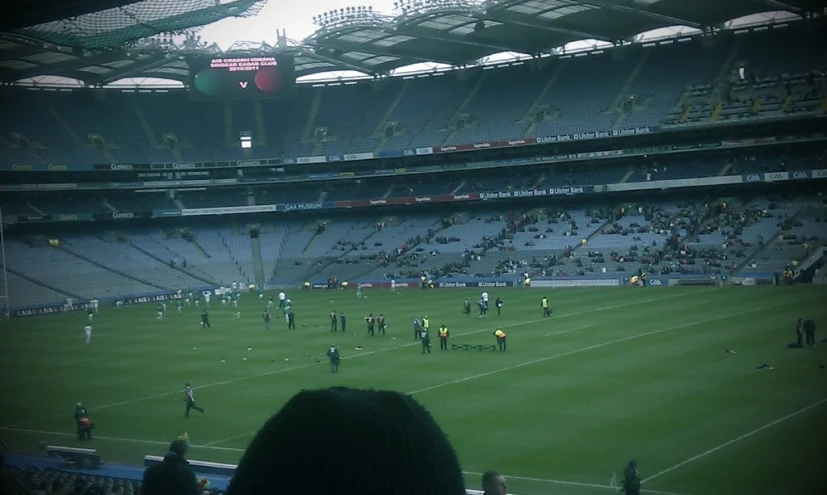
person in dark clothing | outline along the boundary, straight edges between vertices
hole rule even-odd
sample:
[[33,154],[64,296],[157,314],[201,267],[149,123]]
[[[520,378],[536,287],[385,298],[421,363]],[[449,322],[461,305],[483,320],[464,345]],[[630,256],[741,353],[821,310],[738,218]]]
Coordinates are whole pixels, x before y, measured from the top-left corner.
[[815,332],[816,326],[813,320],[809,317],[804,320],[802,325],[805,335],[806,341],[806,345],[810,347],[815,347]]
[[345,312],[343,311],[340,316],[342,333],[346,332],[347,317],[346,316]]
[[377,319],[378,331],[378,333],[384,336],[385,334],[386,327],[386,323],[385,318],[383,314],[380,314]]
[[[389,391],[360,390],[341,387],[332,388],[301,391],[287,402],[280,411],[267,421],[247,448],[228,487],[227,495],[264,495],[279,493],[295,495],[342,494],[377,495],[466,495],[462,471],[456,454],[445,435],[425,408],[408,395]],[[336,453],[336,462],[331,462],[330,453]]]
[[205,310],[203,310],[201,316],[201,327],[204,328],[211,328],[209,320],[208,312]]
[[332,333],[338,331],[338,318],[335,310],[333,310],[330,314],[330,330]]
[[369,314],[365,319],[365,320],[367,324],[367,335],[372,336],[374,336],[375,328],[375,319],[373,315]]
[[79,440],[92,440],[91,431],[94,425],[90,422],[87,409],[79,401],[74,412],[74,417],[77,427],[77,433]]
[[422,354],[424,355],[426,352],[430,354],[431,353],[430,340],[430,336],[428,330],[423,328],[420,332],[420,338],[422,346]]
[[471,304],[468,298],[466,298],[463,304],[463,313],[467,316],[465,317],[470,317],[471,311]]
[[295,315],[292,309],[290,310],[289,310],[287,314],[288,326],[288,330],[291,329],[295,329]]
[[489,470],[482,474],[482,481],[483,495],[507,495],[507,485],[504,476],[497,471]]
[[142,492],[146,495],[197,495],[199,491],[197,478],[192,468],[185,458],[188,449],[185,441],[175,440],[171,444],[162,462],[151,466],[144,471],[142,488]]
[[628,495],[640,495],[641,487],[641,479],[638,472],[637,461],[633,460],[627,464],[624,470],[623,491]]
[[803,337],[803,319],[799,318],[796,324],[795,331],[796,329],[796,344],[798,348],[799,348],[803,347],[802,343]]
[[327,352],[327,355],[330,361],[331,373],[337,373],[339,365],[341,359],[340,354],[336,346],[331,345]]
[[497,298],[495,302],[495,308],[496,306],[498,316],[501,316],[501,309],[504,304],[504,303],[500,297],[497,297]]
[[204,413],[204,409],[196,405],[194,398],[194,393],[189,383],[185,383],[185,397],[186,403],[185,418],[188,418],[191,410],[194,409],[199,412]]

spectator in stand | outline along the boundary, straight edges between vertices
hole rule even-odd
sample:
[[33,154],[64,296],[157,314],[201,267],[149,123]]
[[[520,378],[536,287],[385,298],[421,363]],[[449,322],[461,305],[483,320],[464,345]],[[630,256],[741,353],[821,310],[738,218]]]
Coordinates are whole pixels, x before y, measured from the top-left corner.
[[482,477],[482,486],[484,493],[483,495],[507,495],[507,485],[504,476],[500,473],[493,470],[489,470],[484,473]]
[[315,495],[357,494],[362,495],[465,495],[465,489],[462,472],[457,456],[444,434],[428,412],[410,396],[388,391],[359,390],[341,387],[302,391],[289,400],[285,406],[262,427],[245,452],[227,491],[227,495],[266,495],[270,494]]
[[188,448],[187,442],[176,438],[171,444],[168,452],[161,463],[148,467],[144,473],[142,486],[144,495],[198,495],[199,491],[195,473],[185,458]]

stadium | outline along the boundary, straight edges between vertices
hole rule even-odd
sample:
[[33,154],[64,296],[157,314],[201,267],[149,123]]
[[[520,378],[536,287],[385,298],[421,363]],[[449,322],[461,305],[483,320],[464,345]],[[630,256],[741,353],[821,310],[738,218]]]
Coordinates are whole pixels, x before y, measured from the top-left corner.
[[[2,274],[0,336],[0,492],[31,494],[276,493],[458,493],[435,480],[453,476],[469,495],[596,495],[617,492],[669,495],[822,494],[827,378],[825,347],[816,326],[827,319],[824,264],[827,257],[827,42],[823,0],[382,0],[368,7],[321,0],[300,6],[274,0],[86,0],[62,3],[12,0],[0,22],[0,236]],[[295,461],[286,466],[261,450],[270,426],[306,393],[343,393],[336,388],[392,391],[410,407],[348,422],[322,422],[318,409],[268,448]],[[376,433],[420,407],[449,452],[444,466],[413,455],[415,439]],[[157,491],[149,478],[182,444],[198,491]],[[367,481],[388,465],[386,488],[349,489],[354,467]],[[331,453],[311,431],[343,438]],[[494,470],[508,483],[498,486],[482,474]],[[302,488],[280,486],[292,471]],[[428,480],[438,488],[414,489],[414,480]]]

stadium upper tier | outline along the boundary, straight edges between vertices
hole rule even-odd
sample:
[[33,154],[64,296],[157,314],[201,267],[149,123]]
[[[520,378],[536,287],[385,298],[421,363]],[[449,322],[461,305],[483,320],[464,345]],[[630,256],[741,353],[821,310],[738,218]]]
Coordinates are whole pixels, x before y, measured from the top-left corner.
[[[3,112],[0,118],[1,159],[9,164],[126,163],[201,161],[365,153],[643,127],[699,125],[807,113],[823,113],[827,108],[823,78],[811,73],[827,64],[827,49],[818,32],[806,34],[792,28],[769,32],[687,39],[651,47],[633,46],[562,59],[541,59],[519,66],[459,71],[419,77],[300,88],[294,98],[279,100],[200,102],[190,100],[185,91],[154,92],[9,90],[2,95]],[[255,145],[246,158],[239,147],[240,133],[251,133]],[[738,74],[740,66],[746,68],[743,81]]]

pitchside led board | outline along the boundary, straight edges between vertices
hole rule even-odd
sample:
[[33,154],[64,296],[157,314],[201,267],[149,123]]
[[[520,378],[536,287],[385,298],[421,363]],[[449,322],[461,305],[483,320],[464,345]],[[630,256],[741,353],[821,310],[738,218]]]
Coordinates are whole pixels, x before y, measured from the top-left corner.
[[295,88],[295,64],[293,56],[285,54],[278,54],[274,56],[232,57],[207,59],[201,58],[193,58],[189,60],[190,70],[190,92],[193,98],[203,100],[277,98],[293,96]]

